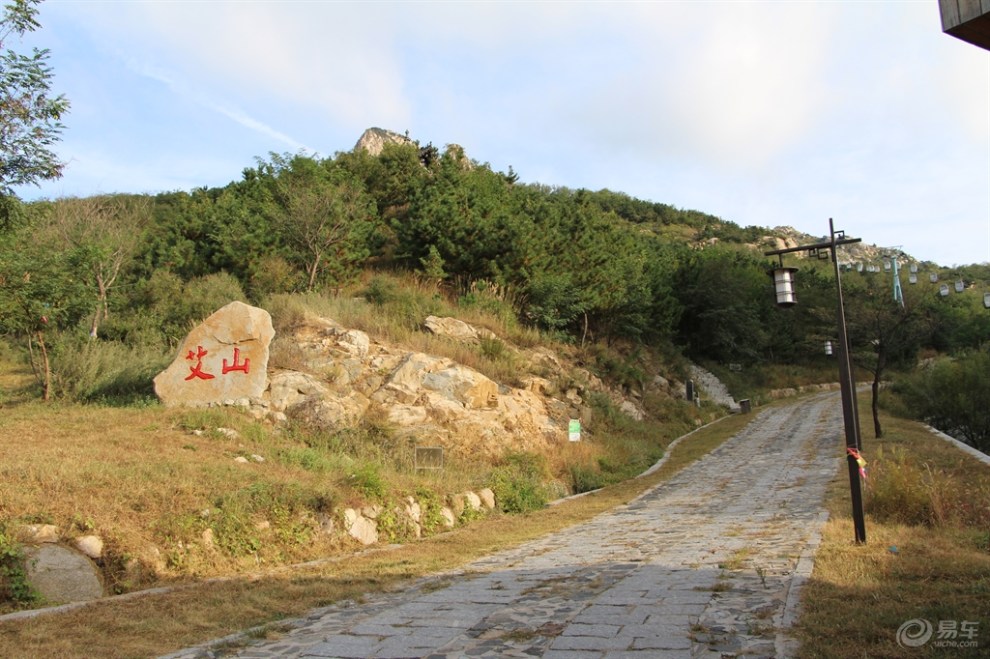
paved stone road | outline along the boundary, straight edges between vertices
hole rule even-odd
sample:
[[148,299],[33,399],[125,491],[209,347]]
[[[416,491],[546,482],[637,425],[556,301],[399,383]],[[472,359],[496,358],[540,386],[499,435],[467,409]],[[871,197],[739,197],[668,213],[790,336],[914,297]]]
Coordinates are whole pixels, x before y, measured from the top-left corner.
[[475,562],[460,571],[423,579],[402,592],[370,596],[360,603],[347,602],[313,611],[307,618],[287,622],[288,631],[278,640],[256,641],[242,636],[225,639],[246,643],[227,655],[219,643],[174,653],[172,659],[236,656],[243,658],[296,657],[433,657],[535,657],[578,659],[606,657],[677,658],[702,657],[789,657],[795,648],[786,633],[794,618],[798,586],[809,574],[824,515],[821,504],[827,483],[842,463],[841,415],[838,394],[824,394],[783,408],[761,411],[745,430],[671,480],[625,505],[583,524]]

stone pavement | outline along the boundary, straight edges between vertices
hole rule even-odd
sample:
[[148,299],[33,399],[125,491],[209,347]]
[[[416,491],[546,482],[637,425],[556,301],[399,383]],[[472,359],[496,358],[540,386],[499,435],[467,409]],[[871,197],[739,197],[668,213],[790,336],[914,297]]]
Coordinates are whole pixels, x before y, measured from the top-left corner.
[[402,592],[370,595],[359,603],[348,601],[313,611],[305,618],[278,623],[285,632],[278,640],[257,640],[244,633],[169,655],[170,659],[304,657],[320,658],[481,657],[610,658],[791,657],[795,647],[787,632],[795,617],[798,588],[809,575],[824,515],[822,505],[826,485],[843,462],[839,395],[825,394],[784,407],[761,411],[745,429],[710,454],[628,504],[579,525],[474,562],[463,569],[419,580]]

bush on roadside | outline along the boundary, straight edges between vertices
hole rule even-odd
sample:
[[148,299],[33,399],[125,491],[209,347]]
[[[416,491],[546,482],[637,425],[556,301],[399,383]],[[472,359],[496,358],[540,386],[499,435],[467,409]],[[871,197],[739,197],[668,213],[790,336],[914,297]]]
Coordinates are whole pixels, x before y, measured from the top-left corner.
[[489,477],[489,486],[492,490],[500,510],[506,513],[523,513],[541,509],[546,505],[548,498],[544,483],[549,480],[549,476],[545,459],[540,455],[532,453],[510,453],[503,457],[499,464],[494,468]]
[[990,351],[975,351],[956,359],[944,359],[922,368],[910,376],[901,379],[895,384],[894,391],[903,399],[905,407],[913,412],[915,417],[962,441],[984,452],[990,452],[990,378],[986,377],[990,370]]

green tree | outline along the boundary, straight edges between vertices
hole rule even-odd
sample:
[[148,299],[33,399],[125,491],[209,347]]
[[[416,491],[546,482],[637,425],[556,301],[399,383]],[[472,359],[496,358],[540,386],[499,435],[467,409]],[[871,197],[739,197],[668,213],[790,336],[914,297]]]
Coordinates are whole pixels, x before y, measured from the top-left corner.
[[5,6],[3,15],[0,19],[0,48],[7,48],[0,58],[0,195],[11,196],[13,187],[58,178],[62,175],[63,165],[52,150],[64,127],[59,121],[69,107],[69,103],[63,95],[51,95],[52,70],[48,65],[49,50],[34,48],[30,54],[21,54],[7,47],[10,36],[20,37],[40,27],[37,18],[39,0],[14,0]]
[[914,290],[904,291],[904,306],[894,300],[889,284],[876,276],[867,276],[857,282],[850,278],[844,279],[844,302],[851,357],[855,364],[873,374],[871,407],[873,415],[875,438],[883,437],[883,430],[879,418],[879,392],[882,381],[889,368],[900,366],[913,366],[924,337],[928,332],[926,316],[921,294]]
[[369,255],[369,243],[376,228],[377,213],[373,200],[365,193],[362,183],[345,169],[334,166],[332,161],[319,162],[304,156],[273,156],[269,168],[274,174],[271,192],[273,220],[290,258],[299,262],[307,274],[307,290],[313,290],[321,280],[336,286],[346,280]]
[[767,322],[771,317],[773,301],[765,264],[750,253],[722,248],[715,246],[696,252],[684,263],[679,272],[677,291],[683,308],[679,330],[680,339],[692,355],[728,362],[754,363],[762,359],[769,349],[769,327]]
[[37,241],[32,230],[25,230],[0,236],[0,333],[25,339],[33,371],[42,389],[42,398],[48,401],[52,392],[52,375],[49,333],[58,333],[76,326],[91,308],[87,287],[75,276],[67,254]]
[[986,453],[990,453],[990,378],[986,377],[990,369],[990,351],[966,351],[958,359],[944,358],[923,367],[913,375],[898,381],[896,388],[909,410],[919,418],[948,434],[961,440]]
[[123,270],[128,266],[136,253],[150,219],[152,199],[142,196],[109,195],[82,199],[62,199],[53,203],[46,225],[40,229],[39,234],[51,233],[52,245],[69,256],[71,262],[76,265],[78,279],[89,282],[94,291],[95,305],[89,332],[91,338],[97,338],[101,323],[110,315],[110,293],[118,283]]

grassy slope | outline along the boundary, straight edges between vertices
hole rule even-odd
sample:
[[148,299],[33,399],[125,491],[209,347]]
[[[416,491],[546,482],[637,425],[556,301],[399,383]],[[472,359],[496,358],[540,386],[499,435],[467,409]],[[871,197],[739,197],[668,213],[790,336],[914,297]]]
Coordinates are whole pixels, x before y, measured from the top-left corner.
[[[894,658],[917,656],[986,657],[990,647],[990,467],[940,440],[916,423],[885,417],[885,437],[877,441],[870,432],[863,436],[864,455],[869,462],[865,496],[867,544],[855,545],[847,473],[842,469],[829,493],[830,520],[826,526],[812,577],[802,594],[803,611],[798,630],[802,643],[801,657],[845,659],[849,657]],[[936,647],[938,626],[942,621],[960,627],[964,621],[977,624],[976,647]],[[930,621],[937,636],[920,648],[903,648],[895,640],[899,626],[915,618]],[[868,412],[861,419],[862,428],[873,428]]]
[[736,416],[701,431],[679,447],[661,470],[645,478],[624,482],[553,507],[525,515],[497,515],[470,523],[453,531],[391,549],[367,552],[339,561],[328,561],[287,569],[266,571],[207,583],[193,583],[165,594],[105,601],[60,614],[0,623],[0,656],[37,657],[116,657],[153,656],[257,625],[272,625],[268,633],[277,633],[277,620],[341,599],[359,598],[366,593],[400,586],[415,577],[455,568],[470,560],[584,520],[633,498],[643,489],[666,478],[710,450],[742,427],[750,418]]

